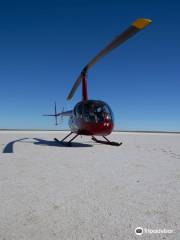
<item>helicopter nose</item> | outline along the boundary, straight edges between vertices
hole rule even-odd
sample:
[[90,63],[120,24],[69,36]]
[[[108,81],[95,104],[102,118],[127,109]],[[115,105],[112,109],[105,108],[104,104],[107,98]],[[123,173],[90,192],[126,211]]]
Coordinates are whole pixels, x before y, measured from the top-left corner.
[[108,126],[107,127],[111,124],[108,122],[104,122],[104,126]]

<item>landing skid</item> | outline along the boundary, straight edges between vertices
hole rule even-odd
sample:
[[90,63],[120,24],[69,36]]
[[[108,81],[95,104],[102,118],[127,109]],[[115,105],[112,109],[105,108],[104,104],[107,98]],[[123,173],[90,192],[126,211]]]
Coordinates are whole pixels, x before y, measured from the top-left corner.
[[[104,135],[103,138],[107,141],[99,140],[93,136],[92,135],[92,140],[98,143],[103,144],[114,146],[118,146],[122,145],[122,142],[118,143],[118,142],[109,141],[109,139],[107,139]],[[60,144],[67,144],[68,146],[72,146],[72,141],[78,136],[80,135],[78,134],[77,134],[67,142],[63,141],[66,139],[71,135],[74,133],[72,132],[70,132],[70,133],[61,140],[60,140],[56,138],[54,138],[54,142],[55,141]]]
[[107,141],[99,140],[93,136],[92,135],[92,140],[98,143],[103,144],[114,146],[118,146],[122,145],[122,142],[118,143],[119,142],[115,142],[109,141],[104,135],[103,138]]
[[55,141],[60,144],[67,144],[68,146],[72,146],[71,142],[79,135],[77,134],[71,139],[67,142],[63,141],[66,139],[71,135],[74,133],[71,132],[61,140],[59,140],[56,138],[54,138],[54,142]]
[[70,143],[68,142],[63,141],[56,138],[54,138],[54,141],[59,144],[65,145],[72,146],[71,141]]

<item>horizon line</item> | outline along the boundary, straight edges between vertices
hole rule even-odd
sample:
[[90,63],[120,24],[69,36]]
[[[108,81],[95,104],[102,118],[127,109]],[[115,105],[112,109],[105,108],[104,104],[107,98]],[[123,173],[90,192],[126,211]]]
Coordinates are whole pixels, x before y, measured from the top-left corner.
[[[111,132],[125,132],[129,133],[127,132],[142,133],[167,133],[180,134],[180,131],[174,131],[158,130],[130,130],[120,129],[116,129]],[[14,128],[10,129],[12,128],[2,128],[4,129],[0,129],[0,131],[71,131],[68,129],[40,129],[32,128],[32,129],[30,128],[26,129]]]

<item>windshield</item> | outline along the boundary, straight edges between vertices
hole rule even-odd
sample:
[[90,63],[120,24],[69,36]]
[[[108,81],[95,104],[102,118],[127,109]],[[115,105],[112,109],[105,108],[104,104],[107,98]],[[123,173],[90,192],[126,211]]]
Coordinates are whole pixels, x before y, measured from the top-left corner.
[[95,101],[91,100],[92,101],[83,102],[81,102],[76,106],[75,111],[75,115],[76,113],[77,117],[82,118],[87,122],[94,122],[98,123],[102,122],[106,119],[112,120],[112,112],[109,106],[105,103],[101,101]]

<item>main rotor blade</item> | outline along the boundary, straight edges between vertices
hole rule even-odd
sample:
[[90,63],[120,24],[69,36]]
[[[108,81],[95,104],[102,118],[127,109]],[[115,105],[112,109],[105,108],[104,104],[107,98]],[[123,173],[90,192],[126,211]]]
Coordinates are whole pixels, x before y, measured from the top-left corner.
[[87,69],[91,68],[98,60],[120,45],[123,43],[138,32],[144,28],[151,23],[151,20],[147,19],[138,19],[128,28],[122,33],[119,35],[109,44],[94,57],[87,65]]
[[80,74],[73,86],[67,98],[67,100],[71,100],[73,96],[81,82],[82,78],[82,75]]
[[[120,45],[133,36],[138,32],[143,29],[147,26],[152,22],[150,19],[137,19],[136,21],[132,23],[132,25],[125,30],[125,31],[120,34],[102,50],[85,66],[84,70],[87,71],[99,60],[106,55],[111,51]],[[82,79],[82,74],[80,74],[73,86],[67,98],[67,100],[70,100],[73,96],[76,90],[80,84]]]

